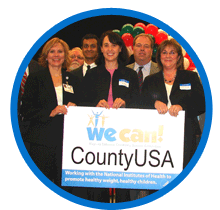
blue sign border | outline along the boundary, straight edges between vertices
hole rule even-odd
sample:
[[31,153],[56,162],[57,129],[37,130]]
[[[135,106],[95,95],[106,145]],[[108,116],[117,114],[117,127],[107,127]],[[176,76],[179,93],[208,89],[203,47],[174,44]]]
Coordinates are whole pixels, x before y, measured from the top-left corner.
[[[98,209],[123,209],[130,208],[146,204],[155,200],[161,197],[170,191],[183,181],[195,166],[203,152],[207,142],[211,126],[212,118],[212,97],[209,82],[205,71],[201,62],[193,50],[183,37],[165,23],[153,17],[146,14],[131,10],[116,8],[103,8],[84,12],[72,16],[55,25],[39,38],[26,55],[21,64],[17,73],[13,87],[11,99],[11,121],[16,142],[21,154],[28,165],[33,172],[46,186],[59,195],[68,200],[84,206],[91,207]],[[17,110],[18,96],[20,85],[24,72],[30,61],[42,45],[53,35],[65,27],[80,20],[92,17],[101,16],[104,15],[118,15],[136,18],[153,24],[164,30],[174,38],[181,44],[192,59],[196,66],[202,81],[204,89],[206,101],[206,115],[204,128],[201,140],[197,150],[190,162],[180,175],[164,188],[153,194],[144,198],[129,202],[112,204],[108,203],[102,203],[85,200],[77,197],[66,192],[54,184],[47,178],[43,174],[36,166],[30,157],[24,145],[20,132],[18,123]]]

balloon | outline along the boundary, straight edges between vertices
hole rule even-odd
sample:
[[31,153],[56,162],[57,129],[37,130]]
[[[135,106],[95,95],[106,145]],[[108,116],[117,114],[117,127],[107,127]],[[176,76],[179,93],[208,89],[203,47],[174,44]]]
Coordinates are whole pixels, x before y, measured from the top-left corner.
[[184,57],[186,54],[186,53],[185,49],[181,46],[182,48],[182,53]]
[[188,59],[190,64],[189,65],[188,69],[186,70],[191,70],[191,71],[195,69],[196,67],[192,60],[188,54],[187,52],[184,57]]
[[153,52],[152,57],[155,58],[156,56],[157,51],[158,47],[156,44],[155,44],[153,48]]
[[173,37],[169,35],[168,36],[168,40],[174,39],[173,38]]
[[155,43],[159,45],[163,42],[163,41],[168,39],[168,35],[167,34],[163,32],[159,32],[155,37]]
[[138,26],[143,28],[144,30],[145,28],[146,27],[144,23],[137,23],[133,26],[136,27]]
[[151,34],[146,34],[150,36],[151,36],[152,40],[153,38],[154,44],[155,42],[155,37]]
[[148,34],[153,34],[151,35],[156,36],[158,32],[158,27],[152,24],[148,24],[145,28],[145,33]]
[[112,32],[114,32],[120,35],[121,37],[121,33],[120,30],[116,29],[112,30]]
[[132,34],[133,30],[133,25],[131,24],[125,24],[124,26],[123,24],[121,31],[121,35],[125,34],[123,33],[128,33]]
[[137,36],[137,35],[145,32],[143,28],[141,27],[137,26],[133,28],[133,32],[132,33],[133,37]]
[[189,60],[188,59],[184,57],[184,69],[187,70],[190,64]]
[[159,29],[158,28],[158,33],[161,32],[162,32],[168,35],[167,32],[163,31],[165,30]]
[[133,46],[133,36],[129,33],[124,33],[121,38],[122,38],[126,46],[126,47],[131,46]]

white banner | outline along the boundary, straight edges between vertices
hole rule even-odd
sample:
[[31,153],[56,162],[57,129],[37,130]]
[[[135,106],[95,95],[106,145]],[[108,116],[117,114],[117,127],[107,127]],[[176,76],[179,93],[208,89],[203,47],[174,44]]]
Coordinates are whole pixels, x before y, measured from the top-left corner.
[[63,160],[62,169],[62,186],[69,186],[97,187],[108,188],[120,188],[143,189],[160,189],[172,181],[183,169],[184,126],[185,111],[181,111],[177,117],[171,117],[168,113],[160,116],[156,110],[136,109],[108,109],[92,107],[69,107],[68,112],[64,120]]

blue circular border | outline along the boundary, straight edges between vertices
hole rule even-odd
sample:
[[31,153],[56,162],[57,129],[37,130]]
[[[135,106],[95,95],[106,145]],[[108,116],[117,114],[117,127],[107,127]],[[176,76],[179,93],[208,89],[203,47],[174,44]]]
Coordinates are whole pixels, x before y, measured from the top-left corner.
[[[53,27],[40,37],[27,54],[21,64],[17,73],[13,87],[11,99],[11,121],[15,138],[19,149],[24,159],[30,168],[39,179],[49,188],[59,195],[68,200],[84,206],[101,209],[123,209],[130,208],[146,204],[155,200],[161,197],[170,191],[183,181],[195,166],[203,152],[207,142],[211,126],[212,118],[212,98],[211,91],[208,79],[202,64],[196,54],[190,46],[184,39],[182,36],[166,24],[155,18],[146,14],[131,10],[116,8],[102,8],[104,9],[99,9],[83,12],[70,17],[62,21]],[[95,202],[82,199],[68,193],[58,187],[45,177],[42,173],[36,166],[30,157],[24,145],[20,132],[18,123],[17,110],[18,96],[20,85],[24,72],[30,61],[42,45],[53,35],[65,27],[80,20],[101,15],[118,15],[136,18],[153,24],[164,30],[179,42],[190,56],[195,64],[201,78],[205,94],[206,104],[206,112],[205,123],[201,140],[196,152],[190,162],[177,178],[164,188],[153,194],[144,198],[132,201],[121,203],[111,204]]]

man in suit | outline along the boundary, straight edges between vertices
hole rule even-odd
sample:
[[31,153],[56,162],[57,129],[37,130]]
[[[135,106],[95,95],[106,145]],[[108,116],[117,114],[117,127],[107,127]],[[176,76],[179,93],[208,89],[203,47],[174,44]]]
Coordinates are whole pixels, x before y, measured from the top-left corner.
[[135,70],[137,73],[139,77],[139,82],[140,90],[141,90],[143,82],[146,76],[159,72],[159,69],[156,63],[152,61],[151,62],[153,51],[154,42],[151,36],[143,33],[138,35],[134,38],[133,44],[133,48],[134,58],[135,62],[127,66],[128,67]]
[[84,77],[86,74],[87,70],[91,69],[97,66],[96,62],[98,59],[98,58],[100,51],[100,46],[99,39],[96,35],[92,34],[86,34],[82,39],[82,51],[85,58],[84,63],[81,67],[78,68],[73,71],[71,71],[71,73],[77,76],[81,82]]
[[[149,75],[159,72],[159,69],[156,63],[151,60],[152,58],[154,42],[150,35],[142,33],[142,34],[137,35],[134,39],[133,44],[133,48],[134,58],[135,62],[127,66],[128,67],[135,70],[138,73],[140,91],[141,91],[144,79]],[[144,190],[130,190],[130,198],[131,200],[135,200],[146,196],[152,193],[154,191]]]

